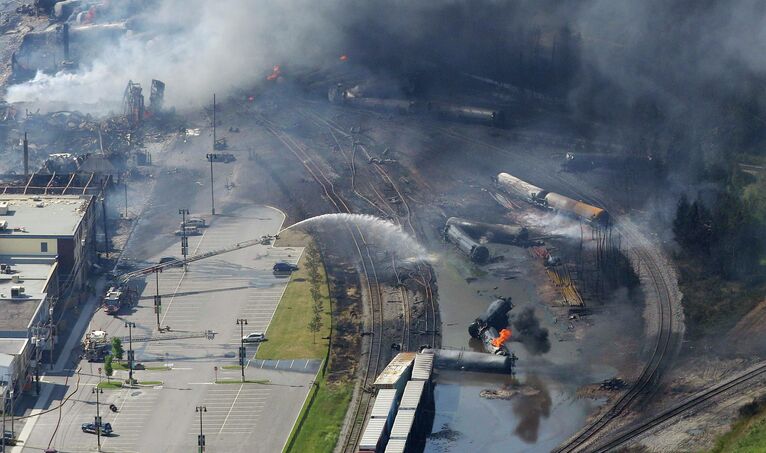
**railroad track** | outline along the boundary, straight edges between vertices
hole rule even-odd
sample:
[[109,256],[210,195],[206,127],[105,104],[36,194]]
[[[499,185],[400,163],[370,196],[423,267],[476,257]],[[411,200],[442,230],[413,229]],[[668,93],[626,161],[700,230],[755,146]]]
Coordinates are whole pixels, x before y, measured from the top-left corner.
[[[323,117],[312,110],[299,110],[300,113],[320,127],[327,128],[330,134],[349,164],[351,169],[352,190],[360,197],[395,221],[398,225],[412,234],[417,240],[421,236],[415,228],[412,222],[413,215],[407,199],[383,166],[372,161],[372,156],[364,145],[356,143],[353,135],[345,131],[336,123]],[[389,185],[396,193],[405,211],[404,216],[398,214],[399,210],[382,195],[377,190],[372,183],[369,187],[387,210],[383,210],[376,204],[357,191],[355,184],[356,172],[355,157],[358,149],[361,151],[385,184]],[[418,263],[416,273],[409,275],[422,287],[427,304],[424,311],[425,319],[423,333],[430,336],[427,340],[429,345],[436,346],[437,340],[437,322],[435,296],[431,283],[433,278],[430,268],[426,265]],[[411,330],[411,321],[412,303],[408,291],[401,286],[402,308],[404,319],[403,335],[401,344],[405,350],[413,350],[420,345],[413,345]],[[337,137],[339,135],[351,141],[350,160]]]
[[[594,441],[596,437],[602,434],[611,423],[622,415],[629,408],[652,390],[659,381],[672,345],[673,327],[672,296],[667,282],[655,258],[645,250],[638,234],[629,227],[617,224],[614,228],[637,246],[635,254],[657,292],[658,302],[657,306],[658,326],[657,340],[654,345],[650,357],[639,376],[628,389],[613,404],[609,409],[589,425],[553,451],[564,453],[578,451]],[[453,130],[437,127],[438,131],[446,135],[460,140],[485,147],[502,154],[517,156],[504,148],[459,133]],[[595,197],[584,194],[573,184],[556,174],[548,174],[546,179],[563,184],[575,195],[582,200],[598,206],[607,207],[605,203]]]
[[[361,371],[360,388],[352,412],[351,424],[345,437],[342,452],[354,452],[361,437],[364,424],[370,409],[372,395],[369,390],[377,376],[382,355],[383,329],[383,301],[374,261],[363,233],[356,225],[352,226],[346,225],[359,258],[362,274],[360,281],[370,300],[370,315],[369,348],[366,361]],[[301,144],[279,129],[277,125],[262,117],[259,117],[261,124],[285,146],[300,162],[322,189],[326,197],[338,213],[352,213],[351,209],[335,190],[335,186],[318,163]]]
[[689,411],[732,389],[751,382],[766,375],[766,363],[761,363],[735,376],[698,393],[676,405],[640,423],[629,427],[604,441],[593,446],[591,450],[595,452],[606,452],[619,447],[648,431]]

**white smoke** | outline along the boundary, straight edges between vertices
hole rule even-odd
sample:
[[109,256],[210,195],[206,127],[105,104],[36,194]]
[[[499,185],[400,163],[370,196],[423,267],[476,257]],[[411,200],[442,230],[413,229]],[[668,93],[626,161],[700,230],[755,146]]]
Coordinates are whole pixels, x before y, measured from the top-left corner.
[[332,2],[321,7],[315,2],[296,0],[270,2],[259,0],[159,0],[155,8],[146,11],[130,22],[134,30],[128,32],[114,44],[106,43],[100,54],[84,64],[74,73],[61,73],[51,76],[40,74],[33,80],[9,88],[7,97],[10,102],[56,101],[77,106],[107,102],[120,102],[128,80],[141,83],[147,93],[152,78],[166,82],[166,105],[182,109],[208,103],[214,91],[225,96],[236,89],[248,88],[263,80],[275,64],[289,64],[291,68],[335,61],[342,52],[331,18]]

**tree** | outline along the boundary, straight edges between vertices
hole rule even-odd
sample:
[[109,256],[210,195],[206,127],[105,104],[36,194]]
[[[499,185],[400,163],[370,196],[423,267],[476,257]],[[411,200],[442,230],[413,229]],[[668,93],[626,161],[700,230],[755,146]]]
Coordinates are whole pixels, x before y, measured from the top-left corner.
[[107,377],[107,378],[109,382],[109,378],[113,375],[113,370],[114,372],[112,361],[113,363],[113,356],[110,354],[105,357],[104,368],[104,372]]
[[122,345],[121,339],[117,337],[113,337],[111,343],[112,347],[111,351],[113,356],[119,361],[121,361],[123,357],[124,353],[124,349]]
[[323,325],[322,320],[322,309],[316,305],[312,305],[313,315],[308,325],[309,330],[313,333],[313,343],[316,344],[316,333],[320,331]]

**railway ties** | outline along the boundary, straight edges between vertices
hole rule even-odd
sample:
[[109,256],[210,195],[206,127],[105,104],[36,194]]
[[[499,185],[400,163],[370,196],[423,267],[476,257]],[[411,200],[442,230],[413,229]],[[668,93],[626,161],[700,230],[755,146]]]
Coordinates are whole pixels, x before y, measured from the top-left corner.
[[592,451],[599,452],[606,452],[619,447],[652,429],[706,403],[712,399],[730,390],[753,381],[766,375],[766,363],[761,363],[729,379],[719,383],[692,396],[672,407],[667,409],[652,417],[637,424],[632,425],[601,442],[597,443],[593,446]]
[[[377,376],[382,353],[383,331],[383,302],[374,261],[363,233],[356,225],[352,226],[346,225],[346,229],[349,233],[360,261],[362,274],[360,281],[370,300],[370,332],[366,363],[362,365],[360,382],[361,390],[357,394],[350,426],[345,437],[343,452],[353,452],[358,444],[370,406],[371,395],[368,390]],[[284,145],[300,162],[322,189],[326,197],[338,213],[352,213],[351,208],[339,195],[330,179],[308,151],[290,136],[282,131],[273,122],[261,117],[261,124]]]

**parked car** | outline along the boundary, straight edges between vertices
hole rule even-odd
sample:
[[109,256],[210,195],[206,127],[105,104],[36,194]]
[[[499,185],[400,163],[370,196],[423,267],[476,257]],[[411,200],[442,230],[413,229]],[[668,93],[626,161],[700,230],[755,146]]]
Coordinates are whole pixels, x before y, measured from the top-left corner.
[[15,446],[17,443],[16,439],[13,434],[15,434],[11,431],[6,430],[5,432],[4,430],[4,444],[8,446]]
[[175,235],[179,236],[183,236],[185,231],[185,236],[193,236],[200,235],[201,233],[197,227],[187,225],[185,228],[175,231]]
[[273,271],[276,272],[291,272],[296,271],[300,268],[296,265],[291,263],[285,262],[277,262],[273,267]]
[[236,161],[236,157],[233,154],[229,153],[220,153],[219,156],[219,161],[221,161],[225,163],[228,163]]
[[103,426],[96,425],[95,423],[83,423],[81,427],[83,432],[87,433],[96,434],[100,427],[100,433],[103,435],[111,435],[113,432],[111,424],[107,422],[103,424]]
[[[186,226],[189,227],[203,228],[207,226],[205,219],[201,218],[194,217],[186,219]],[[179,228],[183,227],[184,223],[182,221],[179,227]]]
[[264,342],[266,339],[265,333],[261,332],[253,332],[243,337],[243,342],[248,343]]

